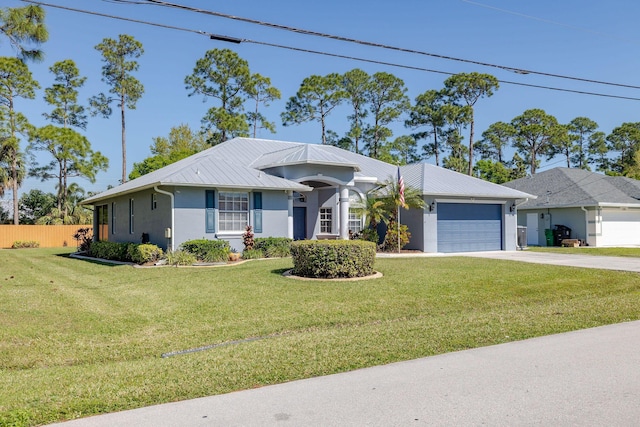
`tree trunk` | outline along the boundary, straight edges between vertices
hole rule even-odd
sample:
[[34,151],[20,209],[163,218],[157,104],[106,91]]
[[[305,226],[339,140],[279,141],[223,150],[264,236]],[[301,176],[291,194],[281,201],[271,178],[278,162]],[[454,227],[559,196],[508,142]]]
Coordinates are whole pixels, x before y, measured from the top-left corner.
[[17,161],[17,153],[14,149],[12,163],[12,181],[13,203],[13,208],[14,224],[19,226],[19,216],[18,193],[18,175],[17,170],[18,166]]
[[473,112],[470,124],[469,148],[469,162],[468,175],[472,177],[473,171],[473,149],[474,127],[474,123]]
[[433,125],[434,131],[434,149],[436,166],[440,166],[439,157],[439,150],[438,139],[437,134],[438,136],[437,130],[437,126]]
[[63,177],[62,190],[62,205],[64,210],[63,215],[65,216],[62,218],[66,218],[68,213],[67,194],[67,161],[65,158],[63,165],[63,174],[62,172]]
[[124,184],[127,180],[126,172],[127,168],[126,161],[126,136],[125,113],[125,98],[123,93],[121,99],[121,120],[122,126],[121,130],[122,150],[122,176],[121,183]]
[[536,155],[534,149],[532,149],[530,155],[531,159],[530,168],[531,175],[534,175],[536,172]]

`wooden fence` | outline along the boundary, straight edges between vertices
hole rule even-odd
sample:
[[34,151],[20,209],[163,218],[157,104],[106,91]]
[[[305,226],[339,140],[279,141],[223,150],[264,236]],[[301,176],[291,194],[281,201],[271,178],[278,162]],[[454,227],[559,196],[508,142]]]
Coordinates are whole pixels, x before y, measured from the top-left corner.
[[66,246],[75,247],[77,242],[72,236],[81,228],[92,228],[91,226],[83,225],[0,225],[0,248],[10,248],[15,241],[37,241],[40,247],[62,247]]

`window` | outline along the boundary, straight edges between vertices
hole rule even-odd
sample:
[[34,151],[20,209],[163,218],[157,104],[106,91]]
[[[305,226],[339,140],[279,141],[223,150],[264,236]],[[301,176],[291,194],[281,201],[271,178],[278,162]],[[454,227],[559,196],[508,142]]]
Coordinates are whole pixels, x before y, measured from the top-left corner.
[[134,233],[134,199],[129,199],[129,233],[132,234]]
[[363,217],[361,213],[362,209],[364,206],[362,198],[358,192],[351,190],[349,192],[349,205],[350,203],[349,213],[348,228],[351,232],[356,233],[362,231],[363,227]]
[[248,193],[234,192],[219,192],[219,225],[220,231],[243,231],[248,224],[249,209],[248,208]]
[[151,196],[151,210],[153,210],[157,209],[157,195],[156,193],[152,193]]
[[363,230],[363,226],[362,215],[358,213],[357,209],[351,208],[349,210],[349,216],[348,229],[353,233],[357,233]]
[[332,208],[320,208],[320,233],[332,233]]
[[111,227],[112,234],[115,234],[116,226],[116,202],[112,202],[111,207],[111,217],[112,215],[111,222],[112,222]]

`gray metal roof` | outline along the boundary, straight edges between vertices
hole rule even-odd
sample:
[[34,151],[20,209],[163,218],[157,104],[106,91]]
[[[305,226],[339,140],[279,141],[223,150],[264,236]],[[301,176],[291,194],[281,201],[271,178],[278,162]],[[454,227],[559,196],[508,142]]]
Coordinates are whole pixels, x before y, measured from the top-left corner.
[[[355,179],[382,183],[389,179],[397,179],[397,166],[332,146],[248,138],[235,138],[87,199],[82,203],[91,204],[118,195],[131,193],[156,186],[193,186],[246,189],[265,189],[302,191],[312,191],[311,187],[263,172],[265,168],[298,164],[318,164],[353,168]],[[421,190],[423,194],[493,198],[526,198],[530,195],[428,164],[416,164],[401,167],[406,184]]]
[[504,199],[506,198],[517,199],[524,199],[534,197],[527,192],[519,191],[450,170],[439,167],[431,164],[421,163],[402,166],[401,171],[405,185],[422,190],[423,195],[436,196],[448,196]]
[[636,205],[640,207],[640,181],[624,177],[614,177],[579,169],[567,168],[555,168],[527,177],[505,183],[504,186],[537,195],[538,199],[529,201],[519,206],[521,209],[591,206],[622,205],[620,206]]
[[357,171],[360,171],[359,165],[355,162],[348,160],[342,156],[327,150],[327,146],[323,146],[310,144],[296,144],[295,146],[274,152],[264,154],[254,161],[251,166],[260,169],[267,169],[272,167],[301,164],[310,164],[327,165],[352,168]]

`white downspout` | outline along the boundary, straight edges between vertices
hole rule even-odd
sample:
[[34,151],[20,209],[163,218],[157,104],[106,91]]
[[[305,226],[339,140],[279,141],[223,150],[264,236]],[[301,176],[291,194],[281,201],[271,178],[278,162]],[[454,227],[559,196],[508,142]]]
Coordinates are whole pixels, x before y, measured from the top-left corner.
[[[585,229],[586,233],[585,240],[586,244],[589,245],[589,229],[588,214],[588,210],[583,206],[579,207],[584,211],[585,215]],[[595,231],[594,229],[594,233],[595,235]]]
[[174,199],[174,195],[173,193],[162,190],[159,189],[158,186],[154,186],[154,190],[159,193],[162,194],[167,195],[170,197],[171,203],[171,236],[170,241],[171,239],[170,250],[174,252],[174,247],[175,225],[175,221],[174,206],[175,204]]

